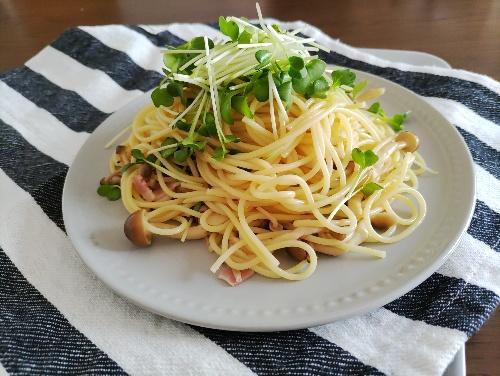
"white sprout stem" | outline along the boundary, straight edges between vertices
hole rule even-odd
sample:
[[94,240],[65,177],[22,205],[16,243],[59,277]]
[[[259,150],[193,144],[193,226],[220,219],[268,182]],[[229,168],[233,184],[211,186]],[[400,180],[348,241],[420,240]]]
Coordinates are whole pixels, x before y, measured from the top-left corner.
[[265,47],[272,46],[272,43],[267,42],[265,43],[257,43],[243,44],[239,44],[238,43],[237,48],[245,49],[248,48],[261,47]]
[[330,49],[327,48],[316,42],[309,42],[309,44],[315,47],[316,47],[321,50],[328,53],[330,52]]
[[205,92],[203,91],[204,90],[200,91],[191,104],[182,112],[170,123],[170,127],[173,127],[176,123],[177,121],[181,119],[191,110],[201,97],[201,95]]
[[244,76],[243,75],[257,67],[259,64],[257,63],[249,67],[243,69],[235,73],[230,75],[230,77],[228,77],[226,76],[219,79],[217,81],[218,84],[222,82],[229,81],[229,82],[234,79],[240,76]]
[[227,19],[236,23],[244,27],[246,26],[251,28],[259,32],[261,31],[259,28],[250,23],[243,20],[239,18],[233,17],[228,17]]
[[230,75],[239,70],[248,68],[248,58],[243,61],[232,64],[230,68],[225,67],[224,66],[222,70],[218,72],[214,71],[216,79],[220,79],[221,77],[225,77]]
[[224,142],[223,144],[224,136],[219,118],[218,103],[217,98],[218,96],[216,92],[217,88],[213,75],[211,63],[211,58],[209,50],[208,39],[205,35],[204,39],[207,57],[207,63],[206,63],[211,99],[216,127],[219,139],[221,142],[221,146],[224,150]]
[[[216,58],[212,59],[212,64],[215,64],[225,57],[232,52],[229,50],[226,51],[218,55]],[[226,64],[227,64],[225,60],[223,63]]]
[[284,133],[285,129],[284,127],[284,123],[288,121],[288,116],[285,108],[279,95],[279,93],[273,79],[272,82],[272,87],[273,93],[276,99],[277,105],[278,103],[280,122],[280,135],[281,137]]
[[185,75],[178,74],[174,74],[173,77],[175,80],[183,82],[190,83],[199,87],[205,90],[208,90],[208,86],[203,82],[201,81],[206,81],[199,78],[190,78],[189,76]]
[[178,143],[174,144],[159,147],[159,148],[148,150],[146,154],[147,155],[153,154],[155,152],[161,151],[172,148],[176,148],[178,145]]
[[193,119],[192,124],[190,129],[189,134],[191,137],[193,135],[196,127],[196,125],[201,114],[201,112],[205,104],[206,96],[206,92],[203,92],[203,96],[201,102]]
[[272,86],[274,83],[273,81],[271,72],[268,72],[269,100],[270,113],[272,129],[275,140],[277,140],[278,136],[276,122],[274,111],[273,94]]
[[272,26],[266,25],[266,27],[270,32],[270,33],[274,35],[275,38],[282,42],[284,41],[282,36],[280,36],[277,32]]
[[224,62],[227,67],[232,61],[233,61],[241,56],[244,52],[248,52],[244,50],[240,50],[237,52],[227,60]]
[[250,83],[249,82],[245,82],[237,85],[234,85],[229,87],[229,90],[234,91],[232,90],[237,90],[246,86]]
[[[224,51],[229,50],[234,47],[235,47],[237,43],[235,41],[234,43],[230,43],[226,45],[225,45],[219,49],[216,48],[219,46],[214,47],[215,51],[213,51],[210,58],[212,58],[211,59],[216,57],[221,53],[226,52]],[[208,58],[206,54],[204,57],[199,60],[195,63],[195,66],[199,66],[202,64],[207,63],[205,62],[209,59]]]
[[[197,55],[188,61],[178,69],[181,71],[185,70],[185,69],[199,60],[205,56],[206,55],[199,55],[201,54]],[[205,53],[205,51],[202,52]]]
[[258,2],[256,4],[256,8],[258,16],[259,22],[260,25],[262,30],[265,30],[265,22],[264,22],[260,6]]

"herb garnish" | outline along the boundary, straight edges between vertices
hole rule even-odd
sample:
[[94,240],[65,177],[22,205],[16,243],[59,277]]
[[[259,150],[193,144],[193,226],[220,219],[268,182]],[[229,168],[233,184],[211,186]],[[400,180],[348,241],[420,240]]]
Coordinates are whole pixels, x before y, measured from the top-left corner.
[[[348,69],[338,69],[327,75],[326,63],[313,54],[320,49],[329,51],[309,38],[300,36],[297,31],[288,32],[277,25],[266,25],[260,16],[260,26],[255,26],[243,18],[220,16],[219,28],[226,39],[215,41],[205,36],[196,37],[177,47],[168,46],[163,59],[165,76],[150,96],[155,107],[168,106],[181,102],[185,109],[171,125],[187,133],[186,140],[176,141],[178,145],[162,150],[162,156],[173,157],[174,161],[182,163],[195,152],[204,150],[207,138],[218,139],[213,154],[214,159],[223,159],[228,153],[228,144],[239,142],[238,137],[227,134],[226,126],[234,125],[237,114],[249,118],[254,117],[248,102],[254,98],[261,102],[272,100],[277,102],[278,117],[271,117],[273,131],[277,129],[276,122],[284,122],[289,118],[286,109],[292,105],[294,93],[309,98],[325,98],[335,89],[343,90],[354,99],[366,86],[366,81],[356,83],[356,74]],[[373,112],[396,129],[403,123],[406,115],[397,115],[387,119],[378,112]],[[193,91],[199,93],[192,99]],[[238,147],[230,148],[237,151]]]
[[385,112],[381,107],[379,102],[375,102],[369,107],[367,111],[374,114],[381,120],[388,124],[392,127],[394,131],[398,132],[403,129],[403,124],[410,112],[408,112],[401,114],[396,114],[391,117],[386,116]]
[[105,197],[112,202],[121,198],[121,190],[119,185],[118,185],[103,184],[98,187],[97,192],[100,196]]

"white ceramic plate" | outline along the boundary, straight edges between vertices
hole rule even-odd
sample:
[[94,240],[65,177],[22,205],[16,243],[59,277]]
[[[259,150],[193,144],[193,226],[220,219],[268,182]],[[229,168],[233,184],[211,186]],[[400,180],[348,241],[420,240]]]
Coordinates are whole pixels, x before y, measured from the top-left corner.
[[181,243],[175,240],[157,239],[151,248],[137,249],[123,236],[123,223],[128,214],[119,202],[109,202],[95,194],[99,179],[107,174],[108,159],[112,151],[104,149],[104,144],[133,119],[137,111],[150,101],[149,95],[144,95],[110,116],[91,136],[79,152],[67,175],[63,196],[63,213],[67,232],[82,259],[95,274],[118,294],[151,311],[184,322],[212,328],[249,331],[285,330],[315,326],[375,309],[404,294],[427,278],[444,262],[470,221],[474,205],[475,185],[472,160],[465,144],[457,131],[435,110],[417,95],[391,82],[367,73],[357,72],[359,79],[369,79],[370,86],[387,88],[382,103],[387,113],[412,111],[406,128],[418,134],[421,140],[421,152],[431,167],[438,171],[439,175],[427,175],[420,178],[420,190],[428,203],[428,214],[422,225],[409,237],[396,244],[378,246],[388,253],[383,261],[350,253],[341,257],[321,257],[316,271],[309,279],[299,282],[272,280],[257,276],[234,288],[217,279],[208,269],[215,259],[202,241]]

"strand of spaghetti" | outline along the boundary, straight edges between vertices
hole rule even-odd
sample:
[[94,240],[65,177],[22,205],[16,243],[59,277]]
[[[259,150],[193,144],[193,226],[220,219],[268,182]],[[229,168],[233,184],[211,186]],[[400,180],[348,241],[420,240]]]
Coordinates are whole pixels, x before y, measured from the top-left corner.
[[374,230],[370,220],[370,210],[373,203],[377,198],[376,194],[371,195],[368,199],[363,209],[363,219],[362,221],[368,232],[369,237],[379,242],[386,243],[394,243],[406,237],[411,233],[419,226],[426,214],[426,202],[422,195],[417,190],[407,187],[401,189],[399,193],[407,193],[416,199],[419,208],[418,215],[415,221],[396,235],[389,237],[379,234]]
[[337,247],[344,250],[368,255],[373,256],[380,258],[384,258],[387,254],[383,251],[367,247],[345,243],[336,239],[328,239],[320,237],[313,235],[305,235],[304,239],[313,243]]
[[323,175],[322,182],[322,187],[321,194],[326,195],[330,189],[330,173],[326,164],[325,159],[325,141],[323,138],[323,133],[319,123],[315,123],[311,128],[311,132],[313,140],[313,144],[317,162]]
[[[196,177],[188,175],[180,171],[158,153],[154,151],[153,155],[167,168],[163,168],[163,167],[156,164],[153,166],[166,175],[183,182],[190,183],[205,183],[204,179],[200,177]],[[204,188],[202,185],[200,188]]]

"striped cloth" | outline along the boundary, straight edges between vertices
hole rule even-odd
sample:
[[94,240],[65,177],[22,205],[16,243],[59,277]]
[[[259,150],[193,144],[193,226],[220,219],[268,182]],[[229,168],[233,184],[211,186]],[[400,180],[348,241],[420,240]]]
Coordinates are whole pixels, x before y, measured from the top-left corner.
[[114,111],[156,85],[161,76],[160,45],[176,45],[197,35],[218,36],[218,31],[210,24],[174,24],[158,26],[129,26],[115,25],[71,28],[22,66],[0,75],[0,361],[4,371],[13,374],[105,374],[274,375],[353,374],[440,375],[467,339],[478,330],[499,303],[500,289],[500,84],[490,78],[466,71],[414,66],[384,61],[356,50],[301,22],[283,23],[282,27],[304,27],[304,34],[312,36],[335,52],[321,56],[329,62],[374,73],[413,90],[441,112],[461,133],[472,153],[478,182],[476,208],[471,225],[446,264],[419,286],[402,297],[371,313],[315,328],[273,333],[246,333],[221,331],[192,326],[159,317],[136,307],[116,296],[91,274],[81,262],[66,235],[61,212],[62,188],[67,170],[79,148],[93,130]]

